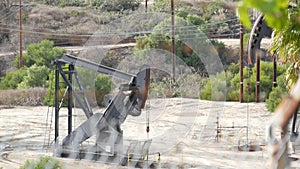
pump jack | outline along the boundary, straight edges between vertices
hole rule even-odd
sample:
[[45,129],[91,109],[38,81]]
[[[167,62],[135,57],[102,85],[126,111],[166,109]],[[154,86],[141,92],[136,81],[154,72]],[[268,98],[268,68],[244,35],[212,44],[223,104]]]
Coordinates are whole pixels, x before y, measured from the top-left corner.
[[[104,157],[106,161],[120,163],[126,156],[123,152],[123,132],[120,126],[126,119],[127,115],[138,116],[141,114],[141,109],[145,108],[145,103],[148,93],[150,81],[150,68],[145,66],[135,75],[130,74],[99,64],[94,63],[71,55],[66,54],[54,62],[56,66],[55,89],[55,136],[56,150],[55,155],[62,157],[80,158],[80,159],[89,157],[92,160],[97,160]],[[76,65],[87,69],[114,76],[129,81],[129,83],[120,85],[118,93],[110,102],[103,113],[93,113],[92,109],[86,97],[84,89],[76,70]],[[67,87],[68,95],[68,135],[63,138],[62,143],[59,143],[58,139],[59,135],[59,113],[60,109],[59,100],[59,88],[60,80],[59,76],[60,74]],[[87,119],[74,130],[72,131],[72,105],[73,96],[85,114]],[[96,136],[95,144],[85,149],[82,149],[81,144],[92,136]],[[143,148],[148,150],[150,145],[148,141]],[[63,65],[69,65],[67,70],[63,70]],[[73,85],[74,80],[78,86],[76,89]]]

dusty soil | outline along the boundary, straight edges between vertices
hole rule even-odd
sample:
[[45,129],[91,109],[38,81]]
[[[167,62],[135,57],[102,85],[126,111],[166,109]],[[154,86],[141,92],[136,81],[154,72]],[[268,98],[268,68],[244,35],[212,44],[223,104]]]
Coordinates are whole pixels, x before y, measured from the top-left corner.
[[[150,100],[150,106],[147,110],[149,114],[150,131],[148,136],[146,132],[146,110],[140,117],[128,117],[122,127],[124,134],[124,148],[131,140],[143,140],[152,139],[152,143],[150,147],[150,152],[161,152],[161,158],[159,166],[161,168],[253,168],[253,164],[258,168],[265,168],[269,155],[266,147],[265,130],[272,118],[274,114],[267,111],[263,103],[249,103],[221,102],[201,101],[194,99],[183,99],[178,98],[174,99]],[[18,168],[24,163],[26,159],[36,159],[41,156],[48,155],[52,156],[54,150],[54,113],[53,108],[43,107],[0,107],[0,166],[5,169]],[[78,160],[62,158],[57,158],[63,163],[65,168],[79,168],[83,169],[96,168],[122,168],[121,166],[88,160]],[[66,109],[62,108],[60,116],[60,140],[66,135],[67,131]],[[78,109],[74,109],[74,129],[85,119],[83,112]],[[250,143],[257,146],[257,150],[250,152],[238,151],[237,146],[241,146],[246,143]],[[221,129],[220,137],[216,138],[216,121],[225,128]],[[149,155],[149,161],[157,161],[158,155]],[[300,162],[294,161],[291,166],[298,166]]]

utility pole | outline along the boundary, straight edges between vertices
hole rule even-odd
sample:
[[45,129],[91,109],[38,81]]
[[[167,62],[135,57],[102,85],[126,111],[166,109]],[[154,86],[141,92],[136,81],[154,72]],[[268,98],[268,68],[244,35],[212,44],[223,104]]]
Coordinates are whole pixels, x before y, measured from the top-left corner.
[[277,68],[276,57],[274,53],[273,58],[273,87],[277,87],[277,79],[276,81],[277,75]]
[[243,101],[243,26],[244,25],[240,24],[240,95],[239,99],[242,104]]
[[147,13],[148,4],[148,0],[145,0],[145,7]]
[[23,65],[22,52],[22,12],[21,7],[22,9],[21,4],[21,0],[19,0],[19,28],[20,30],[19,35],[20,41],[19,39],[20,47],[20,54],[19,63],[19,67],[20,69]]
[[174,0],[171,0],[171,19],[172,29],[171,27],[172,31],[172,77],[174,81],[175,79],[175,37],[174,24],[175,26],[174,22],[175,24],[174,15]]
[[257,103],[258,101],[259,103],[260,88],[260,53],[261,55],[260,51],[256,51],[256,95],[255,93],[256,97],[255,99]]

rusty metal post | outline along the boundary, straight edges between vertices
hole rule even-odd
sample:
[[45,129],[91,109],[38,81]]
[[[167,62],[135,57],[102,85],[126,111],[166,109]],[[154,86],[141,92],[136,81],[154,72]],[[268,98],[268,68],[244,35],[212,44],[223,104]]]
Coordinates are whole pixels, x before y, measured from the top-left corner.
[[260,86],[260,52],[258,51],[256,51],[256,91],[255,93],[256,99],[255,98],[256,102],[259,102]]
[[59,63],[56,63],[55,78],[55,135],[54,139],[56,144],[58,140],[57,141],[59,134],[59,82],[60,84],[59,79],[59,71],[60,67]]
[[171,22],[172,26],[172,77],[174,81],[175,79],[175,34],[174,27],[175,23],[174,14],[174,0],[171,0],[171,20],[172,24]]
[[244,25],[240,24],[240,96],[239,98],[240,102],[243,102],[243,26]]
[[148,0],[145,0],[145,9],[147,13],[148,5]]
[[[73,101],[72,103],[73,99],[72,94],[72,89],[70,86],[68,89],[68,133],[69,135],[72,131],[72,113],[73,103],[72,105]],[[68,79],[71,85],[74,83],[72,83],[73,79],[72,78],[74,70],[74,65],[70,64],[68,69],[69,69],[68,75]]]
[[276,58],[277,57],[273,56],[273,87],[277,87],[277,78],[276,80],[277,76],[277,67]]
[[20,47],[19,51],[20,53],[19,64],[19,68],[23,67],[23,63],[22,52],[22,14],[21,10],[22,12],[21,7],[22,9],[21,4],[21,0],[19,0],[19,30],[20,28],[19,36],[19,40],[20,46],[18,47]]

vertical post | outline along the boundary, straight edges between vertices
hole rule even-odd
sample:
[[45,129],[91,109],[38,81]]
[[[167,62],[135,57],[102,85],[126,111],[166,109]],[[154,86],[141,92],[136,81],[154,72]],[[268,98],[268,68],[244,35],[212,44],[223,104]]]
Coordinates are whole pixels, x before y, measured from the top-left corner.
[[296,127],[297,119],[297,112],[299,111],[297,111],[293,114],[292,127],[291,131],[292,129],[291,134],[296,134],[297,131],[295,131]]
[[[69,87],[68,88],[68,133],[69,135],[72,131],[72,106],[73,108],[72,102],[73,98],[72,97],[72,90],[71,86]],[[69,66],[69,68],[68,79],[71,85],[72,85],[72,77],[74,69],[74,67],[71,63]]]
[[19,30],[20,28],[19,37],[20,48],[19,50],[20,54],[19,63],[19,67],[20,69],[23,65],[22,52],[22,19],[21,0],[19,0]]
[[57,142],[57,139],[59,135],[59,70],[60,66],[59,63],[56,62],[55,80],[55,142]]
[[260,55],[259,51],[256,51],[256,102],[259,102],[260,86]]
[[242,102],[243,102],[243,26],[244,25],[240,24],[240,94],[239,101]]
[[148,0],[145,0],[145,7],[147,13],[148,5]]
[[277,69],[276,58],[277,57],[273,56],[273,87],[277,87],[277,79],[276,81],[277,75]]
[[171,22],[172,26],[172,77],[174,81],[175,79],[175,34],[174,27],[175,23],[174,16],[174,0],[171,0],[171,20],[172,24]]

